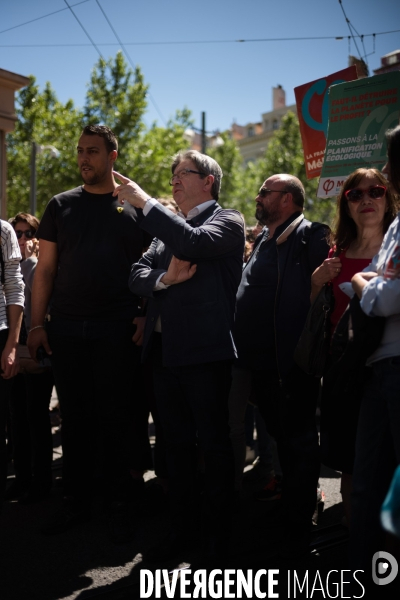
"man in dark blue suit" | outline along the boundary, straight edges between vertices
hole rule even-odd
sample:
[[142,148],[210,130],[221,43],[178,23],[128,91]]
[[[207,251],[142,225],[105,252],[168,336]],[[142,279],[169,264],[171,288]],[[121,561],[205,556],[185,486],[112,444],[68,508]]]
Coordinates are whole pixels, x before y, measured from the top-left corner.
[[233,460],[229,437],[228,414],[228,399],[231,377],[231,363],[236,353],[232,336],[232,329],[236,294],[240,281],[244,247],[244,222],[239,212],[222,208],[217,204],[222,174],[220,167],[212,158],[194,151],[177,154],[172,165],[173,196],[181,211],[177,216],[150,197],[135,183],[115,172],[122,183],[115,191],[121,202],[127,201],[135,207],[143,209],[142,229],[154,236],[151,246],[139,262],[133,265],[130,278],[130,288],[132,292],[148,299],[146,325],[144,335],[143,360],[149,357],[154,365],[154,383],[159,412],[166,437],[169,490],[171,501],[172,532],[164,542],[148,554],[147,558],[157,560],[179,555],[196,541],[196,530],[201,522],[195,480],[198,451],[200,446],[205,464],[205,493],[203,530],[206,555],[214,557],[223,551],[229,538],[230,524],[230,509],[233,493]]

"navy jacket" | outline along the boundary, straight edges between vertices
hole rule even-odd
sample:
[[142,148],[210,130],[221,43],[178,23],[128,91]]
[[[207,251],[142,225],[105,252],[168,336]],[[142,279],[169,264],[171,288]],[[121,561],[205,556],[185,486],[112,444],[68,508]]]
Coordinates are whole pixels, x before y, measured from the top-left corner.
[[[277,368],[281,375],[287,374],[293,365],[293,354],[304,325],[310,305],[311,277],[314,270],[327,258],[329,249],[327,239],[328,225],[314,224],[310,230],[311,222],[303,218],[303,213],[294,213],[284,225],[277,229],[273,243],[276,251],[276,264],[277,274],[273,305],[263,309],[272,312],[274,329],[274,340],[265,340],[269,345],[274,344],[275,360],[273,365],[262,363],[262,352],[253,353],[254,340],[248,337],[249,320],[257,317],[245,301],[238,304],[236,313],[235,336],[239,357],[238,366],[259,369]],[[268,231],[266,227],[256,240],[253,252],[244,268],[240,288],[243,297],[248,286],[268,285],[268,281],[258,281],[250,274],[253,261],[257,259],[258,253],[262,254],[262,246],[268,238]],[[259,330],[259,337],[265,335],[263,331]]]
[[[154,236],[151,246],[138,263],[133,265],[128,285],[134,294],[149,298],[143,348],[143,361],[148,357],[154,326],[160,314],[162,325],[163,366],[178,366],[230,359],[234,358],[235,354],[232,332],[236,293],[240,282],[244,248],[244,224],[240,213],[234,210],[223,209],[216,203],[197,216],[192,225],[174,214],[160,204],[153,207],[140,224],[143,229]],[[161,273],[166,271],[173,255],[197,265],[197,271],[191,279],[183,283],[169,286],[166,290],[153,291],[156,282]]]

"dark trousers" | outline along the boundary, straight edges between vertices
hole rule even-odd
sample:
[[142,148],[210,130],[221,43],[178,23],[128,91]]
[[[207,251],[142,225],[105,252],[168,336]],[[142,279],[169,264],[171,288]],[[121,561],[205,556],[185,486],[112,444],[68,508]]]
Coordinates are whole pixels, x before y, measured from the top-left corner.
[[23,483],[32,483],[40,487],[50,489],[52,482],[52,453],[53,449],[49,408],[54,381],[52,369],[39,374],[19,374],[13,380],[12,392],[9,400],[11,430],[13,445],[13,459],[16,479]]
[[[5,380],[0,375],[0,511],[4,496],[6,484],[7,468],[7,458],[6,435],[6,427],[8,404],[8,400],[12,385],[12,379]],[[0,330],[0,356],[3,351],[8,337],[8,329]]]
[[381,525],[381,507],[389,488],[396,466],[400,464],[400,355],[378,361],[372,364],[372,377],[365,389],[361,405],[356,442],[356,455],[353,476],[353,490],[352,494],[350,540],[350,565],[352,569],[361,569],[370,571],[374,553],[386,549],[386,534]]
[[62,424],[61,428],[63,452],[63,483],[65,495],[70,495],[88,502],[92,494],[92,480],[97,471],[103,478],[105,495],[110,500],[124,499],[130,479],[129,470],[144,470],[152,467],[148,432],[147,407],[143,400],[142,381],[140,367],[140,349],[131,341],[136,328],[131,322],[121,321],[104,322],[74,321],[52,318],[47,327],[50,346],[53,352],[52,363],[60,404]]
[[199,527],[201,516],[196,498],[197,443],[200,442],[205,464],[205,487],[203,513],[203,531],[206,542],[214,542],[226,541],[230,534],[231,522],[231,506],[234,484],[233,455],[229,436],[228,413],[228,400],[231,377],[231,361],[223,361],[176,367],[163,367],[161,355],[161,334],[154,334],[152,355],[155,393],[166,442],[169,492],[170,496],[172,525],[174,532],[187,534]]
[[[278,370],[253,371],[251,401],[257,404],[268,431],[276,440],[278,455],[283,477],[282,504],[286,514],[288,531],[297,529],[309,531],[316,502],[316,493],[320,468],[320,461],[318,435],[316,424],[316,408],[319,389],[319,380],[306,374],[296,366],[281,383]],[[296,505],[293,511],[293,498]]]
[[158,478],[166,479],[168,477],[168,473],[166,459],[166,449],[165,438],[154,391],[153,372],[151,357],[142,366],[142,373],[144,380],[146,399],[148,403],[148,410],[152,417],[154,425],[155,435],[155,443],[153,453],[153,463],[155,474]]

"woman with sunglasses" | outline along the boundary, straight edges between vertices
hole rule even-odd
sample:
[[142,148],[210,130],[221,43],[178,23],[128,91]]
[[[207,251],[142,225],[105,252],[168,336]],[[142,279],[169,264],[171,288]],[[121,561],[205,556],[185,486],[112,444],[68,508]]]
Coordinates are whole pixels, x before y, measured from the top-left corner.
[[24,319],[19,342],[20,374],[14,379],[10,402],[10,415],[15,479],[6,492],[6,500],[18,499],[23,504],[34,503],[48,496],[52,483],[52,450],[53,446],[49,413],[49,406],[54,383],[52,370],[48,367],[42,367],[30,358],[26,345],[27,330],[29,332],[31,317],[31,292],[39,250],[39,242],[36,238],[36,232],[39,226],[39,220],[34,216],[27,213],[18,213],[10,222],[16,233],[22,257],[21,270],[25,284],[25,300]]
[[[330,317],[332,333],[346,308],[353,291],[350,283],[353,275],[368,266],[380,247],[385,233],[396,214],[395,198],[388,186],[386,179],[379,170],[363,168],[351,173],[345,181],[337,200],[337,208],[335,221],[330,237],[331,249],[328,257],[312,275],[312,300],[325,283],[332,282],[335,303]],[[352,390],[338,398],[330,394],[331,386],[326,385],[322,387],[320,435],[321,459],[323,464],[342,473],[341,480],[341,492],[347,525],[350,525],[350,511],[355,443],[361,391],[358,381],[350,382]],[[327,371],[330,364],[328,359]]]
[[[387,550],[393,554],[393,538],[390,542],[380,524],[380,511],[396,467],[400,464],[400,212],[389,228],[379,251],[367,268],[353,276],[352,283],[355,292],[359,297],[362,310],[372,318],[380,316],[386,318],[383,337],[379,346],[367,360],[372,372],[369,385],[365,387],[361,405],[357,434],[352,501],[352,512],[353,516],[350,539],[350,555],[351,567],[355,569],[369,569],[373,555],[378,551]],[[394,191],[400,194],[400,126],[387,132],[388,161],[383,170],[387,174]],[[397,560],[399,560],[399,547],[397,543]]]

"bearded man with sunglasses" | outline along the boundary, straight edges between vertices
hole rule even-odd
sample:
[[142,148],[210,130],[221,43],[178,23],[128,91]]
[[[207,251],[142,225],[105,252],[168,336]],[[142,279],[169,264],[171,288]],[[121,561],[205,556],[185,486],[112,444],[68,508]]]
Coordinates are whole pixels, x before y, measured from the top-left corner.
[[254,245],[253,251],[244,268],[237,296],[234,337],[238,352],[235,368],[251,372],[251,401],[257,404],[269,432],[276,440],[282,475],[282,491],[264,489],[264,500],[281,495],[281,500],[275,503],[276,509],[268,513],[258,527],[276,528],[279,535],[279,554],[284,557],[296,557],[307,552],[312,518],[316,505],[318,480],[320,467],[318,438],[315,416],[320,381],[307,375],[294,363],[293,354],[304,325],[310,305],[311,274],[327,255],[329,247],[326,239],[328,228],[320,224],[311,224],[303,215],[305,196],[304,188],[299,179],[288,174],[277,174],[268,178],[261,187],[256,198],[256,218],[265,226]]
[[[172,523],[172,530],[164,541],[144,555],[149,560],[162,560],[180,556],[184,559],[187,552],[199,545],[199,533],[203,532],[204,551],[208,558],[217,558],[226,552],[230,530],[230,511],[233,494],[233,459],[229,437],[228,416],[228,398],[231,374],[231,362],[235,355],[232,333],[236,291],[240,281],[245,239],[243,217],[235,210],[224,209],[217,204],[223,172],[215,160],[194,150],[176,154],[171,168],[172,176],[170,181],[174,199],[181,211],[177,216],[150,197],[134,182],[115,172],[115,176],[123,183],[114,192],[124,204],[128,203],[143,210],[144,218],[140,226],[154,237],[152,244],[141,260],[133,265],[130,280],[131,292],[149,298],[143,350],[144,358],[150,357],[153,367],[155,393],[166,442],[168,478]],[[201,498],[196,488],[196,471],[199,449],[205,464],[205,480],[204,507],[198,505]],[[205,512],[201,522],[201,507]]]

